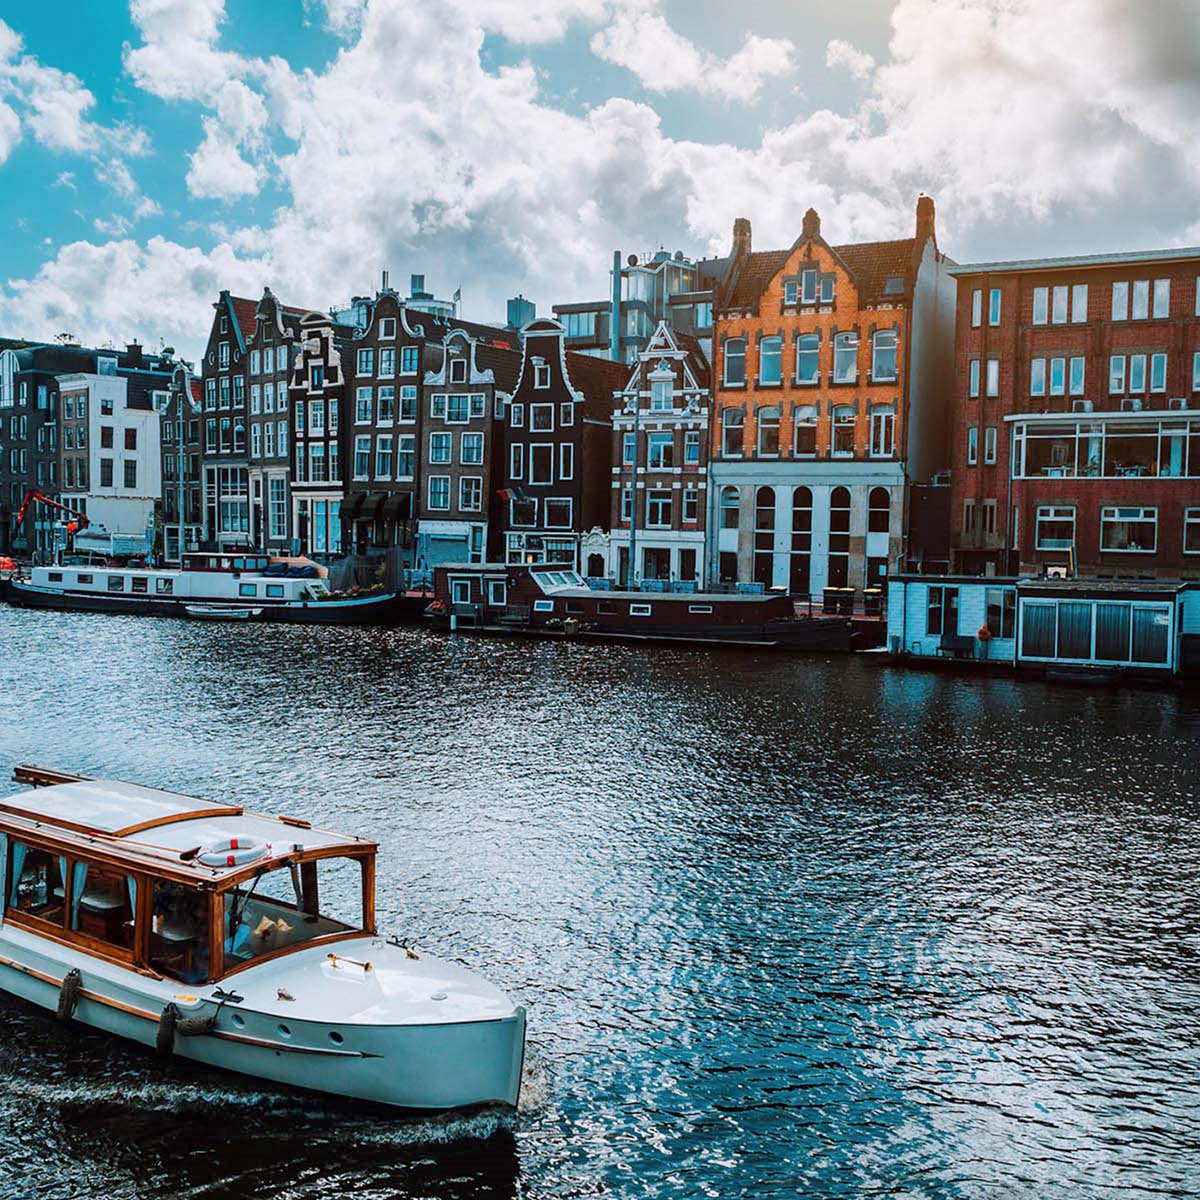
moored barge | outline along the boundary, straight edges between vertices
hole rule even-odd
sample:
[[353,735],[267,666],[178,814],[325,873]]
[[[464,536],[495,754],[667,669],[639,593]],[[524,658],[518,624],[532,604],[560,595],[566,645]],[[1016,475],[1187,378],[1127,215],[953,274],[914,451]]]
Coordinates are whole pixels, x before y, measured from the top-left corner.
[[797,616],[793,600],[788,595],[604,590],[593,589],[569,564],[444,564],[434,570],[434,598],[426,612],[434,627],[469,632],[523,634],[615,640],[658,641],[804,651],[850,650],[853,633],[850,621],[843,617]]

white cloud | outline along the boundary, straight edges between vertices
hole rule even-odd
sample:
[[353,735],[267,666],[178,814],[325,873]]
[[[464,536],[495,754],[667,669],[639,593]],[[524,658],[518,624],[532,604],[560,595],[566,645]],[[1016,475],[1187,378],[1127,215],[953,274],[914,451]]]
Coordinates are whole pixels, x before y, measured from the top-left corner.
[[826,65],[831,68],[843,67],[854,77],[861,80],[869,78],[875,67],[875,60],[870,54],[860,51],[850,43],[842,39],[833,39],[827,44]]
[[621,7],[608,25],[594,34],[589,45],[594,55],[632,71],[647,90],[659,92],[691,90],[749,104],[754,102],[764,81],[788,73],[794,69],[794,47],[790,41],[749,35],[740,50],[726,60],[700,49],[695,43],[675,30],[661,13],[650,7]]
[[221,123],[206,116],[203,120],[205,135],[200,147],[190,156],[190,165],[186,179],[189,191],[196,197],[230,201],[256,194],[260,186],[260,171],[256,166],[242,158],[238,151],[236,139],[230,135]]

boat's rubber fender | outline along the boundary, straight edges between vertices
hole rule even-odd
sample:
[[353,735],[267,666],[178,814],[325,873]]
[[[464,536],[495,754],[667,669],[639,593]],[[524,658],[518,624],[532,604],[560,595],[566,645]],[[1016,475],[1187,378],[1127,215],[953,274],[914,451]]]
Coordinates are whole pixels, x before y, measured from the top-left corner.
[[164,1056],[169,1055],[173,1052],[177,1024],[179,1020],[179,1011],[175,1003],[168,1003],[161,1014],[156,1035],[156,1049],[159,1054]]
[[82,975],[78,969],[72,969],[65,974],[61,984],[56,1013],[57,1018],[62,1021],[69,1021],[73,1016],[79,1000],[82,989]]
[[178,1017],[175,1023],[175,1031],[178,1035],[186,1037],[201,1036],[211,1033],[215,1027],[216,1021],[215,1016],[194,1016],[192,1017]]

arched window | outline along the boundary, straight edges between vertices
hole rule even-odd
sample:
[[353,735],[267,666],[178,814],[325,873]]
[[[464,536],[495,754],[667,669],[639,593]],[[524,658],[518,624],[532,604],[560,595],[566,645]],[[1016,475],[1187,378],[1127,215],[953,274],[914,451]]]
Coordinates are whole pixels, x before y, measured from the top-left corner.
[[868,532],[875,533],[889,533],[890,517],[890,498],[888,490],[883,487],[873,487],[869,493],[868,506]]
[[737,487],[727,486],[722,490],[720,502],[721,510],[721,528],[737,530],[739,523],[739,497]]
[[780,447],[780,408],[772,406],[759,411],[757,419],[758,433],[758,455],[774,457],[779,455]]
[[829,587],[847,587],[849,575],[849,565],[851,498],[849,490],[844,487],[837,487],[831,492],[829,522]]
[[897,377],[897,334],[892,330],[877,330],[873,336],[872,357],[872,382],[888,382],[895,381]]
[[782,384],[782,338],[775,336],[762,339],[759,349],[759,385],[776,386]]
[[743,453],[743,441],[744,413],[737,409],[726,409],[722,414],[722,449],[725,457],[741,457]]
[[726,386],[745,386],[745,372],[746,342],[744,338],[731,338],[725,342],[723,352],[724,361],[723,382]]
[[797,340],[796,347],[797,362],[796,367],[796,383],[801,384],[817,384],[819,380],[819,360],[820,338],[817,333],[801,335]]
[[807,596],[811,591],[810,577],[812,534],[812,517],[813,499],[811,489],[805,486],[795,488],[793,495],[792,531],[790,566],[790,592],[796,596]]
[[854,331],[835,334],[834,345],[834,369],[833,382],[838,383],[852,383],[857,381],[857,367],[858,335]]
[[765,486],[757,489],[755,496],[754,580],[768,587],[772,585],[774,572],[775,508],[775,488]]

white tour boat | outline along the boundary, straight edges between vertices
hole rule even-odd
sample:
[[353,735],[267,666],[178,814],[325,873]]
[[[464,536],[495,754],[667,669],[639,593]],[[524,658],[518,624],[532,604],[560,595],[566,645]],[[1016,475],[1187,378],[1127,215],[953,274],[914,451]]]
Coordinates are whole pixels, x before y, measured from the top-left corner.
[[414,1110],[445,1110],[486,1103],[517,1104],[524,1056],[525,1013],[496,988],[464,968],[378,934],[374,914],[376,844],[315,828],[302,819],[251,814],[241,808],[135,785],[34,767],[17,767],[13,780],[36,787],[0,800],[0,859],[4,864],[4,902],[0,924],[0,988],[72,1019],[178,1056],[263,1080]]

